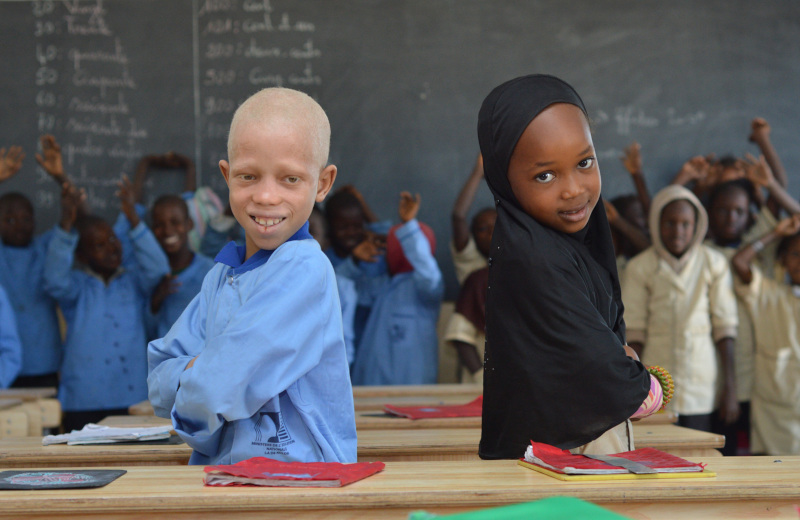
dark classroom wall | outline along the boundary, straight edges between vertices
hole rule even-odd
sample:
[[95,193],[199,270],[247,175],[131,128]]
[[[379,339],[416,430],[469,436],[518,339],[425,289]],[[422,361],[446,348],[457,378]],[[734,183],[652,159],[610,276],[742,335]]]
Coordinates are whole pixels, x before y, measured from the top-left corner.
[[[27,155],[21,174],[0,186],[0,191],[25,191],[36,204],[39,231],[55,224],[58,210],[58,190],[34,164],[39,134],[54,133],[62,144],[69,174],[89,191],[91,207],[108,218],[116,214],[115,183],[122,173],[132,174],[141,155],[175,150],[196,159],[199,182],[226,194],[216,163],[225,156],[226,129],[235,106],[257,89],[278,84],[303,90],[316,97],[329,114],[333,130],[331,160],[341,168],[338,182],[358,185],[382,218],[396,219],[397,194],[403,189],[423,193],[422,219],[432,224],[439,238],[438,258],[446,277],[450,299],[456,292],[448,248],[450,208],[477,155],[476,120],[481,100],[498,83],[522,74],[545,71],[565,78],[581,93],[590,112],[606,198],[634,190],[617,157],[632,139],[641,142],[646,173],[652,192],[667,184],[685,159],[694,155],[757,152],[747,140],[751,118],[761,115],[771,123],[773,141],[790,173],[790,192],[798,194],[795,165],[800,163],[797,124],[800,113],[800,4],[791,0],[715,0],[703,1],[610,0],[602,2],[482,0],[184,0],[0,1],[0,73],[0,146],[22,145]],[[150,192],[180,190],[180,175],[158,171]],[[481,188],[475,209],[492,203],[487,188]]]

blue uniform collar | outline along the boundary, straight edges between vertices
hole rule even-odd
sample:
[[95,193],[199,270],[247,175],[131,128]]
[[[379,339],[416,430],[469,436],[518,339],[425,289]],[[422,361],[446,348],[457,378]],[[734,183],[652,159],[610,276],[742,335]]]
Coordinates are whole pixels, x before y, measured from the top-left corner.
[[[246,245],[237,246],[235,242],[229,242],[218,254],[215,258],[215,262],[220,262],[233,268],[234,274],[240,274],[256,268],[264,264],[270,257],[274,250],[260,250],[245,261],[246,249]],[[303,226],[288,239],[287,242],[297,240],[309,239],[313,238],[308,231],[309,225],[308,220]]]

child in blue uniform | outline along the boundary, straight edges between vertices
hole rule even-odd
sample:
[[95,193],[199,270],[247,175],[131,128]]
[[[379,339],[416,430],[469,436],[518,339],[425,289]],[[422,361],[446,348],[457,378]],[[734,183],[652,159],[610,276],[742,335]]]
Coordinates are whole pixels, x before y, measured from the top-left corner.
[[392,228],[387,239],[387,262],[392,278],[386,283],[377,297],[368,319],[353,367],[353,382],[358,385],[436,384],[438,368],[438,344],[436,332],[436,323],[443,293],[442,275],[434,257],[435,243],[432,230],[415,219],[420,203],[419,194],[415,199],[407,192],[402,192],[399,213],[403,224]]
[[0,388],[7,388],[16,377],[21,367],[22,361],[21,348],[19,338],[17,331],[16,320],[10,303],[4,290],[0,286]]
[[176,195],[165,195],[156,200],[151,211],[152,227],[153,234],[169,259],[171,274],[165,277],[153,292],[150,303],[150,320],[149,334],[152,339],[164,337],[176,320],[191,301],[200,291],[204,277],[213,266],[214,262],[208,257],[193,252],[189,247],[189,233],[193,227],[193,222],[190,217],[188,207],[184,199]]
[[[62,195],[62,212],[60,226],[55,231],[47,252],[44,279],[45,288],[58,302],[68,323],[59,391],[59,399],[65,412],[63,424],[67,431],[101,419],[107,415],[126,414],[128,406],[146,398],[146,343],[144,313],[146,304],[153,289],[169,270],[167,259],[150,231],[140,220],[135,210],[130,182],[123,178],[119,194],[123,211],[130,224],[129,238],[133,248],[132,254],[123,267],[122,247],[110,225],[99,217],[89,216],[77,217],[80,196],[74,187],[65,185]],[[73,259],[77,260],[79,267],[72,269]]]
[[[17,328],[22,347],[22,368],[12,386],[57,386],[62,354],[62,346],[57,317],[55,300],[43,290],[44,267],[47,248],[53,233],[49,231],[34,237],[35,221],[33,204],[22,193],[5,193],[0,200],[0,285],[5,289],[17,321]],[[37,161],[47,174],[60,183],[66,182],[59,146],[53,136],[46,135],[41,138],[42,153],[36,155]],[[11,147],[6,154],[0,151],[0,182],[14,176],[21,168],[24,155],[20,147]]]
[[264,89],[244,102],[234,114],[229,136],[227,161],[220,161],[220,169],[227,182],[232,213],[245,230],[245,247],[228,244],[216,257],[217,263],[206,277],[200,294],[193,300],[166,336],[149,344],[149,396],[157,415],[171,417],[174,429],[193,449],[190,464],[230,464],[259,455],[286,461],[356,462],[356,433],[352,394],[343,336],[340,305],[332,266],[308,231],[308,220],[315,202],[322,202],[334,182],[337,167],[327,164],[331,128],[323,109],[309,96],[286,88]]

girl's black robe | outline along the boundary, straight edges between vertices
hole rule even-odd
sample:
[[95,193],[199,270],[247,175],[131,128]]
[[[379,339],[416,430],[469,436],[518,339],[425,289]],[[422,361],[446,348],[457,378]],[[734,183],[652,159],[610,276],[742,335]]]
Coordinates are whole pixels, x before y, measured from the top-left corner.
[[610,231],[602,200],[598,201],[586,227],[577,234],[566,234],[542,225],[522,210],[507,180],[508,165],[519,137],[536,115],[554,103],[569,103],[577,106],[586,114],[582,101],[571,87],[553,76],[535,75],[514,79],[494,89],[485,100],[479,114],[478,133],[487,182],[494,196],[498,215],[492,240],[486,308],[486,342],[482,431],[479,453],[483,459],[521,458],[531,440],[569,449],[588,443],[631,416],[649,394],[650,377],[644,366],[624,354],[625,330],[619,282]]

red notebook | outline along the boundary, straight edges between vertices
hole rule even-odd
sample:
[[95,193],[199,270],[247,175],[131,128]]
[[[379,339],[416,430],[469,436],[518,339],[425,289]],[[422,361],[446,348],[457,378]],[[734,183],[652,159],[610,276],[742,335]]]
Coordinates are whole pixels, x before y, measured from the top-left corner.
[[232,465],[205,466],[204,484],[210,486],[239,486],[243,485],[305,487],[340,487],[365,478],[383,470],[385,466],[383,462],[366,462],[347,464],[331,462],[310,463],[296,462],[285,462],[263,457],[254,457]]
[[574,454],[550,445],[532,442],[520,464],[552,476],[581,477],[587,478],[591,476],[611,478],[625,476],[640,478],[647,478],[689,476],[714,476],[713,472],[704,472],[706,465],[689,461],[653,448],[645,448],[616,454],[599,456]]
[[384,411],[390,414],[413,419],[438,418],[471,417],[479,417],[482,413],[482,395],[465,405],[418,406],[411,406],[405,407],[389,405],[384,405]]

